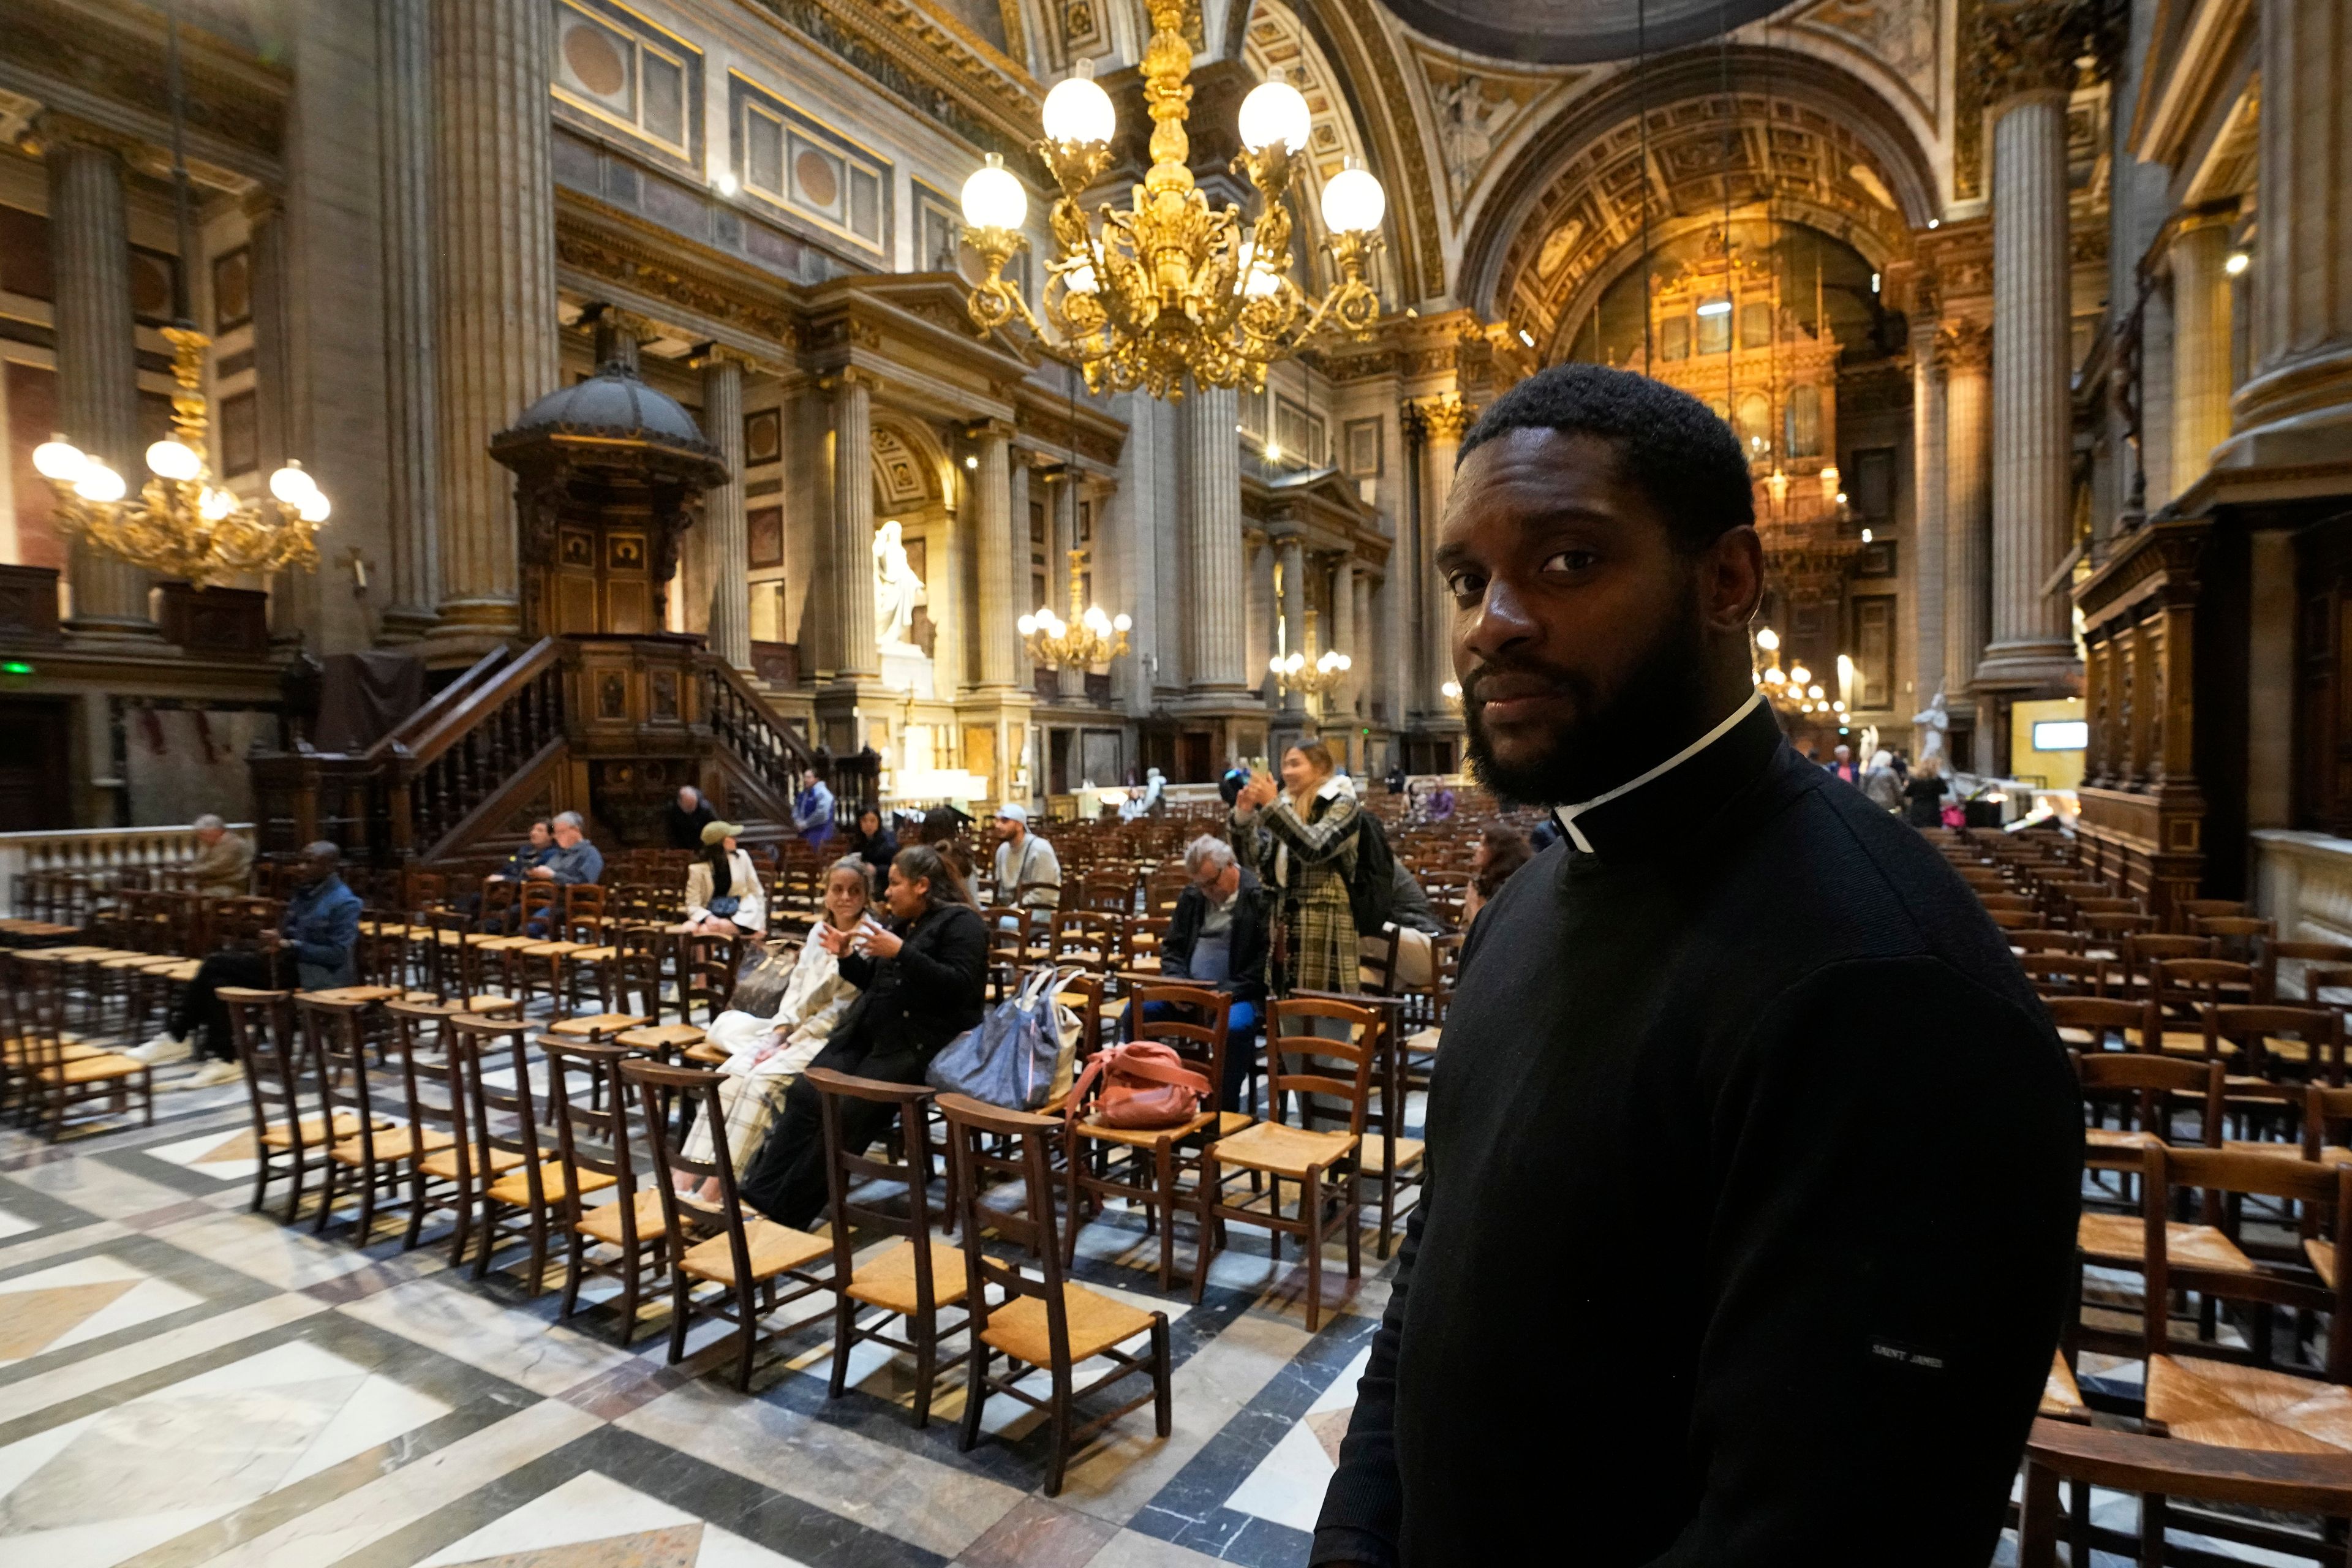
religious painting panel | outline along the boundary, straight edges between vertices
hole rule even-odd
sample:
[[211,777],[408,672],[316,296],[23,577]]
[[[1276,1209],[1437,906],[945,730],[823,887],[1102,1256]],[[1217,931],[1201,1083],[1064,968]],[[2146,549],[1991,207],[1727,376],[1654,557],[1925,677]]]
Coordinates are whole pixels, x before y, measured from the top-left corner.
[[139,324],[160,328],[173,324],[179,261],[171,254],[134,245],[131,247],[129,269],[134,318]]
[[1344,471],[1349,478],[1380,478],[1383,471],[1383,417],[1377,416],[1347,421],[1343,426]]
[[746,515],[750,565],[755,568],[772,568],[782,564],[784,556],[782,513],[781,507],[752,508]]
[[758,467],[779,462],[782,457],[782,410],[770,408],[751,412],[744,416],[743,425],[744,460],[747,467]]
[[1885,710],[1895,706],[1895,646],[1896,596],[1888,595],[1854,597],[1853,601],[1854,637],[1854,689],[1848,700],[1850,709],[1856,710]]
[[234,478],[258,470],[259,464],[257,394],[249,390],[221,399],[219,405],[218,456],[224,478]]
[[18,564],[64,569],[68,549],[53,522],[53,489],[33,466],[33,451],[55,434],[58,423],[55,374],[50,368],[8,360],[4,368]]
[[20,207],[0,205],[0,291],[46,302],[55,300],[54,280],[51,272],[47,219],[43,216]]

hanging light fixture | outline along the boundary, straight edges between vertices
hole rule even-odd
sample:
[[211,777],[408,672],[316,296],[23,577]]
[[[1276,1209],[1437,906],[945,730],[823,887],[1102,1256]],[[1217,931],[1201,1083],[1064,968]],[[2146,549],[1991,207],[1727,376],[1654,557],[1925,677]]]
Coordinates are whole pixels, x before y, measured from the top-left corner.
[[87,453],[60,433],[35,448],[34,468],[53,488],[58,526],[98,551],[162,576],[187,580],[199,587],[290,567],[316,568],[315,529],[331,516],[331,503],[299,461],[290,460],[270,477],[266,498],[247,502],[217,483],[206,459],[208,416],[202,377],[210,338],[193,328],[185,276],[194,256],[184,144],[184,103],[176,4],[169,9],[168,66],[179,258],[173,275],[173,324],[163,330],[173,351],[173,435],[149,445],[142,457],[151,475],[133,500],[121,464],[123,454]]
[[1262,388],[1266,365],[1291,356],[1327,326],[1362,339],[1380,315],[1379,300],[1366,275],[1386,208],[1380,181],[1352,159],[1323,186],[1320,206],[1339,280],[1320,301],[1309,300],[1292,279],[1291,219],[1284,199],[1312,127],[1306,98],[1277,73],[1245,96],[1236,117],[1244,150],[1234,161],[1259,194],[1258,214],[1245,232],[1238,206],[1213,209],[1187,165],[1192,47],[1184,36],[1191,0],[1149,0],[1153,31],[1141,63],[1152,163],[1126,211],[1106,205],[1090,224],[1079,199],[1110,164],[1117,111],[1086,61],[1048,93],[1042,109],[1044,138],[1034,148],[1061,191],[1048,216],[1053,243],[1040,321],[1003,268],[1026,242],[1027,190],[994,153],[967,180],[961,194],[967,237],[986,267],[967,301],[971,321],[985,331],[1019,322],[1042,353],[1081,367],[1090,390],[1145,388],[1157,397],[1181,396],[1185,376],[1202,386]]
[[1082,549],[1069,550],[1069,615],[1066,621],[1045,605],[1017,618],[1016,626],[1034,660],[1050,668],[1089,668],[1128,653],[1131,618],[1124,613],[1110,616],[1097,605],[1085,605],[1082,569],[1087,552]]
[[1306,649],[1277,653],[1269,659],[1268,669],[1281,690],[1295,690],[1319,700],[1327,698],[1341,685],[1353,663],[1349,654],[1333,648],[1316,653],[1318,613],[1311,608],[1306,614]]

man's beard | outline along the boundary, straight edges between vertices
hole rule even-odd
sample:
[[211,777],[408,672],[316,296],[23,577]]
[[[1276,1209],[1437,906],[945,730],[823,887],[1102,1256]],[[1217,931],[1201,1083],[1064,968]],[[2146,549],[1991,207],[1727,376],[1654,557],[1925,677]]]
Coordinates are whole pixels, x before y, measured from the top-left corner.
[[[1705,706],[1707,653],[1694,583],[1683,605],[1666,620],[1655,640],[1620,689],[1604,699],[1589,677],[1528,659],[1507,656],[1480,667],[1465,685],[1468,760],[1477,781],[1506,800],[1541,806],[1574,804],[1600,795],[1664,760],[1693,737],[1684,732]],[[1547,735],[1535,755],[1507,763],[1496,757],[1476,692],[1482,679],[1507,672],[1537,675],[1570,695],[1577,718]]]

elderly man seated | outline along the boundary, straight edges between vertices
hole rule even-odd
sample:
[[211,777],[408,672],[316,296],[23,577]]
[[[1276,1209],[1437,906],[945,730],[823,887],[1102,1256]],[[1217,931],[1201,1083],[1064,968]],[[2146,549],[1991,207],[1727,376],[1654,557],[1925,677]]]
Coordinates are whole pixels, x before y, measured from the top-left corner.
[[[1222,991],[1229,995],[1227,1048],[1221,1103],[1227,1110],[1237,1110],[1266,995],[1265,980],[1273,920],[1273,899],[1255,873],[1239,864],[1231,846],[1222,838],[1203,834],[1187,846],[1184,860],[1192,882],[1181,894],[1160,950],[1161,979]],[[1168,1004],[1153,1003],[1145,1007],[1145,1033],[1152,1017],[1167,1016]]]
[[[604,865],[601,850],[585,837],[583,818],[577,812],[566,811],[557,815],[551,825],[556,847],[543,860],[526,873],[526,880],[552,882],[562,886],[601,883]],[[549,923],[544,920],[533,920],[527,929],[531,936],[545,937]]]
[[186,868],[196,892],[218,898],[241,898],[248,895],[254,848],[249,840],[228,832],[223,817],[208,813],[198,816],[192,826],[199,849]]
[[307,846],[299,863],[297,884],[278,930],[262,935],[258,952],[218,952],[205,958],[169,1016],[164,1033],[126,1054],[155,1067],[188,1059],[195,1026],[204,1025],[203,1068],[181,1087],[204,1088],[234,1081],[242,1077],[225,1006],[215,994],[222,986],[266,988],[273,984],[271,955],[290,957],[299,990],[319,990],[353,984],[356,973],[354,955],[362,901],[339,877],[340,851],[334,844],[322,841]]

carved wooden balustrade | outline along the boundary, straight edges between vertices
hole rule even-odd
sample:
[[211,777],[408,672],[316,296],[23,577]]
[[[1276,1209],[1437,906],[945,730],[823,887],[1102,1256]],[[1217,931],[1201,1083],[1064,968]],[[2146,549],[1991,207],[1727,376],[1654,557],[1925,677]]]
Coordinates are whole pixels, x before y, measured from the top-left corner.
[[803,770],[815,769],[833,793],[835,825],[846,831],[863,810],[878,805],[879,759],[871,751],[841,759],[813,750],[780,719],[745,678],[723,660],[705,655],[701,662],[704,710],[711,732],[765,799],[761,804],[780,820],[789,822]]
[[564,649],[562,640],[550,636],[488,676],[409,740],[390,736],[379,773],[385,783],[389,847],[395,859],[422,853],[430,858],[464,833],[494,800],[551,763],[567,740]]

